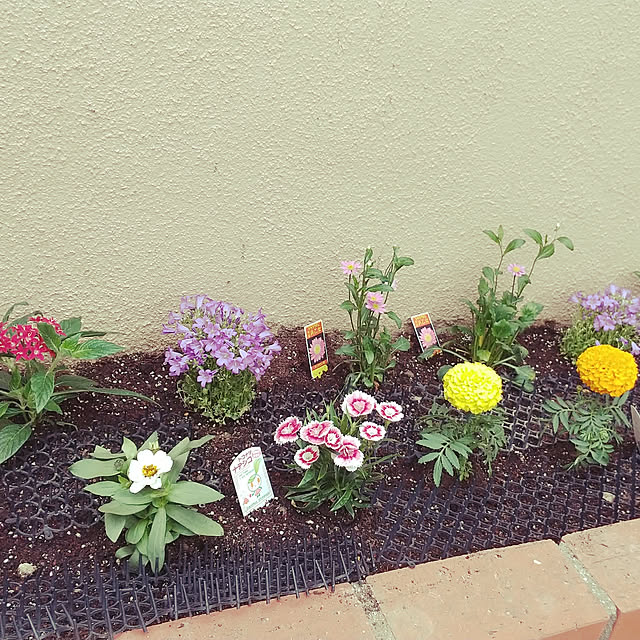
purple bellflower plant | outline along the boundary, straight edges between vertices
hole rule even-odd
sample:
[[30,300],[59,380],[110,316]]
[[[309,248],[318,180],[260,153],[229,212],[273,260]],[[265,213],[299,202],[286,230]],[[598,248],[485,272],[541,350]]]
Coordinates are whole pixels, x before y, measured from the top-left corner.
[[182,297],[179,312],[171,312],[162,333],[178,335],[178,349],[168,348],[165,354],[165,362],[169,367],[169,376],[183,376],[178,386],[178,391],[184,403],[216,422],[221,422],[227,419],[235,420],[248,410],[255,394],[256,383],[265,372],[280,347],[266,323],[262,311],[252,314],[226,302],[216,301],[204,295]]

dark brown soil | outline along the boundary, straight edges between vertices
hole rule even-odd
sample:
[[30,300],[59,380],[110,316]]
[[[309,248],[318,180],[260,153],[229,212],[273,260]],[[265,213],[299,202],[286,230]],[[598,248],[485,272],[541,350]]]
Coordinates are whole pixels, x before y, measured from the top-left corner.
[[[329,514],[327,510],[306,514],[296,511],[285,497],[287,485],[295,484],[299,477],[295,472],[286,473],[270,470],[270,476],[276,499],[243,520],[228,470],[233,458],[246,447],[256,444],[256,435],[265,426],[253,424],[248,416],[225,427],[215,426],[207,420],[186,410],[176,393],[176,379],[168,376],[162,352],[128,354],[84,365],[77,370],[104,385],[138,391],[154,398],[163,414],[190,415],[194,423],[196,436],[212,433],[217,435],[203,450],[215,476],[221,480],[225,499],[205,509],[225,528],[225,537],[212,541],[223,547],[269,539],[292,541],[325,530],[338,529],[357,532],[375,546],[376,510],[363,511],[353,522],[347,515]],[[56,535],[49,541],[20,537],[5,524],[6,516],[17,506],[7,503],[5,496],[0,496],[0,558],[12,574],[23,561],[51,570],[64,560],[75,561],[112,554],[117,547],[106,539],[102,524],[83,530],[75,530]],[[331,369],[319,380],[310,380],[304,339],[301,331],[284,329],[277,335],[283,349],[259,384],[258,392],[270,390],[287,391],[342,388],[348,369],[333,352],[342,342],[339,333],[327,334]],[[104,396],[88,396],[65,405],[65,421],[79,427],[92,425],[95,420],[104,424],[139,419],[147,415],[148,405],[138,400]],[[531,351],[529,362],[542,375],[567,373],[572,366],[558,351],[559,332],[553,324],[532,328],[524,335],[523,342]],[[396,368],[390,372],[385,385],[395,386],[413,383],[416,379],[433,385],[437,369],[449,359],[442,354],[425,363],[416,359],[420,351],[412,335],[412,347],[409,352],[400,354]],[[567,462],[571,458],[565,444],[538,453],[512,454],[499,458],[495,468],[495,474],[517,474],[523,469],[550,467]],[[430,471],[426,468],[399,458],[386,472],[387,477],[410,488]],[[200,545],[201,540],[192,540],[189,544]],[[73,428],[59,424],[55,429]]]

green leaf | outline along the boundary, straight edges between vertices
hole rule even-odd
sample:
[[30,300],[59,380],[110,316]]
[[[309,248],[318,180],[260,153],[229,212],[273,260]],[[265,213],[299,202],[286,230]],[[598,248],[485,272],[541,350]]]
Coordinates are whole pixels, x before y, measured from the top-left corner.
[[95,495],[102,496],[111,497],[117,491],[122,488],[121,487],[120,483],[112,481],[101,481],[88,485],[84,489],[84,490]]
[[540,250],[538,254],[538,259],[543,259],[551,257],[554,253],[555,249],[553,244],[548,244],[543,247]]
[[131,505],[146,505],[150,504],[156,496],[153,491],[153,490],[145,488],[137,493],[132,493],[127,487],[121,486],[112,496],[113,499],[124,504]]
[[147,504],[125,504],[112,500],[111,502],[101,505],[98,509],[101,513],[123,516],[132,515],[140,512],[147,508]]
[[345,310],[351,313],[352,312],[356,310],[356,308],[354,304],[349,300],[344,300],[339,306],[340,308]]
[[489,230],[483,230],[483,233],[488,236],[491,240],[497,244],[500,244],[500,241],[498,237],[493,231]]
[[192,441],[187,437],[182,440],[172,448],[168,455],[172,458],[179,456],[194,449],[199,448],[213,439],[213,435],[207,435]]
[[57,353],[60,347],[61,341],[61,337],[56,332],[53,326],[47,323],[41,322],[37,324],[38,331],[43,340],[48,348]]
[[410,342],[405,336],[400,336],[392,345],[392,351],[408,351],[410,348]]
[[121,547],[116,551],[115,556],[116,559],[123,559],[129,557],[134,552],[135,548],[133,545],[126,545]]
[[399,330],[402,326],[402,322],[398,315],[394,312],[393,311],[389,311],[385,313],[390,319],[394,321]]
[[88,389],[95,386],[96,383],[91,379],[81,376],[68,374],[58,376],[55,380],[55,387],[68,387],[71,389]]
[[88,479],[118,475],[121,465],[115,466],[122,459],[104,460],[87,459],[78,461],[73,464],[68,468],[70,472],[77,477]]
[[436,459],[441,455],[441,451],[435,451],[428,453],[419,458],[418,462],[421,463],[427,463],[432,461]]
[[142,538],[146,532],[148,521],[147,519],[138,519],[134,526],[128,529],[125,536],[125,540],[132,545],[137,544]]
[[533,229],[523,229],[523,232],[533,240],[540,246],[544,245],[543,244],[543,239],[541,234],[537,231]]
[[368,364],[372,364],[375,356],[373,351],[369,348],[365,347],[364,349],[364,353],[366,361]]
[[184,481],[180,481],[170,487],[168,495],[170,502],[185,505],[190,505],[205,504],[218,501],[224,497],[221,493],[210,487],[196,482]]
[[504,252],[505,256],[508,253],[521,247],[525,244],[525,240],[517,238],[511,241],[510,241],[506,248],[505,248]]
[[477,350],[476,354],[478,361],[483,362],[488,362],[491,357],[491,352],[487,350],[482,349],[478,349],[480,350]]
[[62,330],[66,335],[68,337],[81,331],[82,326],[81,317],[73,317],[71,318],[62,320],[60,323],[60,326]]
[[12,457],[24,444],[29,438],[32,432],[31,428],[28,424],[20,425],[9,423],[0,430],[0,464]]
[[22,306],[26,306],[29,304],[26,302],[17,302],[19,303],[15,303],[11,306],[9,308],[5,313],[2,319],[2,323],[7,323],[16,308],[17,307]]
[[395,263],[398,268],[404,267],[407,266],[411,266],[415,264],[414,260],[412,258],[405,256],[404,257],[400,256],[395,258]]
[[221,536],[224,532],[222,527],[216,522],[194,510],[190,509],[174,504],[169,503],[166,507],[166,512],[171,518],[197,535],[214,536]]
[[368,293],[369,292],[391,292],[394,290],[392,286],[388,284],[382,283],[367,288]]
[[37,413],[41,412],[50,400],[54,390],[54,378],[53,374],[46,374],[42,372],[38,372],[31,377],[30,383],[35,402],[35,408]]
[[442,466],[441,458],[439,457],[436,461],[434,465],[433,472],[433,477],[436,487],[440,486],[441,480],[443,467]]
[[149,535],[147,548],[149,560],[154,571],[163,567],[165,560],[165,541],[167,518],[166,509],[161,507],[155,514]]
[[126,437],[123,437],[122,451],[128,460],[135,458],[138,452],[136,445],[132,441]]
[[342,355],[354,357],[356,356],[356,353],[355,348],[351,345],[344,345],[342,346],[335,351],[336,355]]
[[5,415],[10,406],[10,402],[0,402],[0,418]]
[[110,513],[106,513],[104,519],[106,535],[114,544],[118,539],[125,525],[126,518],[123,516]]
[[512,323],[505,319],[503,319],[493,325],[491,329],[492,333],[496,338],[504,340],[512,336],[515,332]]
[[483,276],[493,285],[495,281],[495,270],[490,267],[487,266],[483,267],[482,272]]
[[123,351],[124,347],[119,346],[111,342],[97,339],[91,339],[83,343],[79,344],[77,348],[72,352],[72,356],[77,359],[97,359]]
[[56,413],[63,416],[63,412],[60,406],[53,400],[49,400],[49,401],[44,408],[45,411],[55,412]]
[[122,453],[113,453],[108,449],[100,445],[96,445],[93,452],[90,455],[94,458],[104,460],[112,460],[120,458],[121,459],[124,457]]
[[557,241],[564,245],[567,248],[572,251],[574,250],[574,245],[572,241],[567,237],[563,236],[557,238]]

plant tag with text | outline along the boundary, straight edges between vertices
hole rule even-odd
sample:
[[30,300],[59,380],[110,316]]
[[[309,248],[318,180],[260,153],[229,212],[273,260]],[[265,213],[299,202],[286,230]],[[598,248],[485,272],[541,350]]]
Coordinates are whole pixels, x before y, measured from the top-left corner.
[[640,450],[640,414],[636,408],[633,404],[631,408],[633,430],[637,448]]
[[319,377],[328,370],[328,359],[326,341],[322,320],[321,320],[304,327],[307,352],[311,375],[314,379]]
[[[436,333],[435,329],[428,313],[424,313],[411,317],[411,321],[419,343],[422,352],[424,352],[426,349],[435,345],[441,346]],[[437,349],[433,354],[435,355],[441,352]]]
[[263,456],[260,447],[253,447],[243,451],[235,457],[230,467],[231,474],[242,512],[244,517],[254,510],[263,506],[266,502],[274,497]]

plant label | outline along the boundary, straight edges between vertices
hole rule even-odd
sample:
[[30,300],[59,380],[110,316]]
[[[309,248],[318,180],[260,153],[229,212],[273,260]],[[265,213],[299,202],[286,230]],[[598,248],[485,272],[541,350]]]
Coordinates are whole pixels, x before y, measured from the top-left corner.
[[[425,312],[425,313],[410,317],[422,352],[424,352],[426,349],[435,345],[441,346],[429,314]],[[437,349],[433,354],[435,355],[441,352]]]
[[253,447],[243,451],[235,457],[230,467],[232,478],[242,512],[244,518],[254,510],[261,507],[274,497],[263,456],[260,447]]
[[324,372],[328,371],[328,360],[325,335],[322,322],[321,320],[304,327],[307,352],[311,375],[313,379],[321,377]]
[[640,414],[636,408],[633,404],[631,408],[633,430],[637,448],[640,450]]

